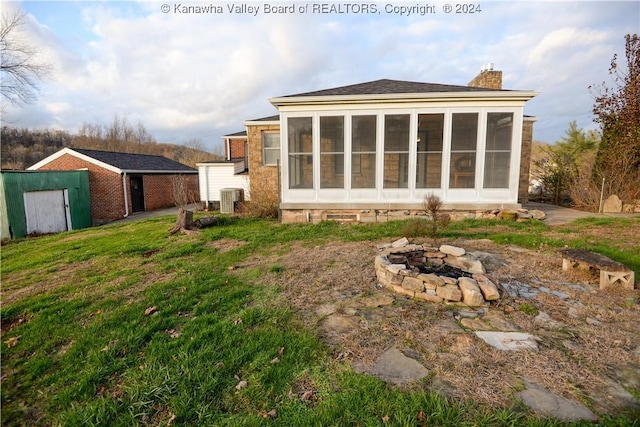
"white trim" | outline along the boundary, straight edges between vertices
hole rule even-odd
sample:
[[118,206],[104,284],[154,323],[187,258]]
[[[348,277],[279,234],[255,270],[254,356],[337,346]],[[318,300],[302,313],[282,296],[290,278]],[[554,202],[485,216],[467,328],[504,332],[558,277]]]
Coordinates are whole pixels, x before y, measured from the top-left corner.
[[[348,109],[341,106],[329,109],[287,108],[282,112],[281,141],[281,159],[288,159],[288,134],[286,126],[289,118],[298,117],[311,117],[313,127],[313,176],[314,184],[312,189],[290,189],[288,181],[288,162],[282,162],[282,206],[292,206],[308,203],[318,205],[342,204],[346,205],[376,204],[378,209],[385,209],[384,205],[405,204],[420,205],[425,194],[434,193],[440,196],[444,202],[451,205],[492,203],[502,205],[517,204],[520,167],[520,159],[524,103],[509,103],[474,105],[468,104],[444,107],[445,104],[424,104],[417,108],[384,108],[384,105],[374,105],[367,108]],[[484,169],[486,153],[486,136],[487,114],[494,112],[511,112],[514,116],[509,177],[509,187],[501,189],[484,189]],[[444,123],[441,177],[441,187],[433,189],[416,188],[417,141],[416,140],[419,114],[444,114]],[[345,187],[340,189],[320,189],[320,148],[319,117],[324,116],[334,116],[343,115],[345,119]],[[450,188],[452,119],[454,114],[473,113],[478,115],[478,128],[476,133],[475,160],[475,176],[473,188]],[[384,188],[384,125],[386,115],[408,114],[410,119],[408,182],[407,188]],[[351,177],[352,141],[351,126],[352,117],[358,115],[376,115],[376,189],[350,189]]]
[[70,148],[66,147],[61,150],[51,155],[30,167],[26,170],[36,170],[57,159],[61,157],[66,154],[70,155],[93,164],[113,172],[120,174],[123,172],[121,169],[95,159],[91,157],[75,151]]
[[126,177],[127,177],[127,173],[123,171],[122,178],[122,183],[124,199],[125,214],[124,214],[123,218],[125,218],[129,216],[128,200],[128,189]]
[[246,126],[276,126],[280,124],[280,120],[265,121],[247,120],[242,123]]
[[269,98],[269,102],[277,108],[288,105],[315,105],[330,104],[334,105],[341,104],[360,104],[364,103],[369,104],[383,102],[403,103],[420,101],[425,102],[456,101],[479,101],[498,100],[527,101],[535,97],[538,93],[534,91],[471,91],[469,92],[441,92],[419,93],[377,94],[353,95],[296,96],[278,97]]

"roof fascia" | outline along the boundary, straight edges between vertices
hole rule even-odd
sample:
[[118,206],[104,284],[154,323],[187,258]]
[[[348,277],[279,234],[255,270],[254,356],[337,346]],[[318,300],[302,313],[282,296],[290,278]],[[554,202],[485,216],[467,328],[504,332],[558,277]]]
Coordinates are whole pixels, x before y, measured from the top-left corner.
[[280,121],[279,120],[275,121],[258,121],[248,120],[243,123],[246,126],[272,126],[279,125]]
[[535,97],[538,93],[534,91],[475,91],[473,92],[444,92],[422,93],[378,94],[354,95],[301,96],[299,97],[279,97],[269,98],[269,102],[276,107],[287,105],[308,105],[331,104],[348,104],[369,103],[391,101],[398,103],[405,102],[414,102],[420,100],[432,102],[436,101],[493,100],[504,100],[527,101]]
[[121,169],[109,164],[105,163],[94,158],[83,154],[76,151],[70,148],[66,147],[61,150],[49,156],[37,163],[26,169],[29,170],[37,170],[42,167],[59,158],[66,154],[70,155],[93,164],[113,172],[120,174],[123,172]]
[[138,170],[130,169],[132,170],[124,169],[120,173],[133,174],[189,174],[196,174],[199,172],[196,170],[187,171],[183,170]]

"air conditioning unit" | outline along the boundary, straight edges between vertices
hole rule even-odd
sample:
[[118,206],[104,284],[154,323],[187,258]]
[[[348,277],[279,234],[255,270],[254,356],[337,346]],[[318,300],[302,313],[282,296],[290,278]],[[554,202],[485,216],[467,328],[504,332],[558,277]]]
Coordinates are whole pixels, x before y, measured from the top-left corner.
[[237,207],[237,203],[243,201],[243,190],[234,188],[226,188],[220,190],[220,212],[223,213],[230,214],[234,213]]

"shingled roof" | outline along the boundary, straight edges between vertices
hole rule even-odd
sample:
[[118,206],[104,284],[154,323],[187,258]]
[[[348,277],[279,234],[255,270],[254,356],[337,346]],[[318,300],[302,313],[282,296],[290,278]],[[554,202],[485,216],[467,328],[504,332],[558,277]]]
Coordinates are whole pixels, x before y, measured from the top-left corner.
[[240,131],[233,133],[223,135],[223,138],[243,137],[247,137],[247,133],[245,129],[244,131]]
[[162,156],[116,152],[84,149],[74,149],[67,147],[62,149],[28,168],[28,170],[37,170],[54,160],[64,155],[69,155],[80,158],[84,160],[117,173],[168,173],[177,174],[185,173],[189,174],[193,173],[197,173],[197,170],[181,163]]
[[321,90],[283,96],[284,97],[300,97],[323,96],[367,95],[381,94],[426,93],[467,92],[476,92],[501,91],[501,89],[490,89],[465,86],[418,82],[383,79],[373,81]]
[[167,172],[194,172],[196,170],[186,165],[162,156],[154,155],[139,154],[116,152],[82,149],[71,149],[74,151],[125,171],[144,171]]

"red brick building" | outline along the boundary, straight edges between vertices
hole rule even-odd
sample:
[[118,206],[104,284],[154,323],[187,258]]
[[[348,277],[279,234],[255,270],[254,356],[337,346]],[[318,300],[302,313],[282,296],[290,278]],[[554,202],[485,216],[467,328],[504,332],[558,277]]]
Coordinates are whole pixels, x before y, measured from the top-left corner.
[[248,144],[247,132],[246,130],[223,136],[225,153],[225,160],[232,161],[244,160],[246,165],[248,165],[247,157],[248,153],[247,142]]
[[93,224],[102,224],[126,217],[133,213],[170,207],[175,205],[173,187],[177,177],[183,177],[187,185],[190,200],[199,201],[198,186],[198,171],[188,166],[161,156],[65,148],[32,166],[27,170],[72,170],[87,169],[89,173],[91,216]]

